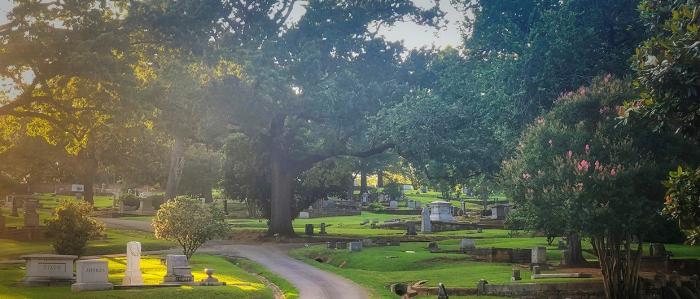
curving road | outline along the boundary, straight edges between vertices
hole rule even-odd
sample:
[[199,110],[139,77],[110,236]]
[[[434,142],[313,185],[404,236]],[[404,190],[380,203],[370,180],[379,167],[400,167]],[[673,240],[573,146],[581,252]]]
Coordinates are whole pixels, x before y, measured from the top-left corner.
[[[360,299],[369,298],[369,293],[362,287],[347,279],[332,273],[324,271],[290,257],[287,252],[300,244],[279,244],[275,243],[259,244],[224,244],[220,243],[216,245],[208,245],[198,251],[219,254],[230,256],[238,256],[250,259],[262,265],[291,283],[299,290],[301,299]],[[150,222],[109,218],[100,219],[108,227],[128,229],[153,232]]]

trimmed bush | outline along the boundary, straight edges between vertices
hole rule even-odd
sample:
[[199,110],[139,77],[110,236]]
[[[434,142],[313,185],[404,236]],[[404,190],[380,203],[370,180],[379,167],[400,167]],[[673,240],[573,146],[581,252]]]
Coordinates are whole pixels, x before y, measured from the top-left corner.
[[52,246],[57,254],[76,255],[82,255],[88,240],[99,237],[104,231],[104,225],[90,216],[91,207],[88,203],[71,200],[64,200],[55,208],[52,218],[45,221],[48,230],[47,233],[48,237],[52,239]]

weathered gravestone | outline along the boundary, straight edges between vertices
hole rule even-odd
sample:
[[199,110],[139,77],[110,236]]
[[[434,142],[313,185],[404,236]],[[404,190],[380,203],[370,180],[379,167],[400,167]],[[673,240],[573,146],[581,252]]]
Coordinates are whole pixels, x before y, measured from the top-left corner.
[[438,293],[437,298],[440,299],[449,299],[449,296],[447,292],[446,288],[443,283],[439,283],[438,289]]
[[153,208],[153,202],[152,198],[146,197],[148,198],[140,198],[140,204],[138,210],[138,214],[143,215],[154,215],[155,213],[154,209]]
[[435,242],[429,242],[428,247],[428,248],[430,251],[437,250],[438,248],[438,244]]
[[364,247],[369,247],[373,245],[373,240],[369,238],[365,239],[362,240],[363,246]]
[[512,272],[511,281],[517,281],[521,280],[521,276],[520,269],[512,269]]
[[407,230],[406,235],[412,236],[417,235],[416,228],[414,224],[412,223],[407,223],[406,226]]
[[347,248],[347,244],[346,242],[342,242],[338,241],[340,242],[336,242],[336,249],[342,249]]
[[140,266],[141,254],[141,243],[136,241],[132,241],[127,243],[126,255],[127,261],[126,270],[122,282],[123,285],[143,285],[143,281],[142,274]]
[[326,242],[327,248],[330,249],[335,249],[336,247],[336,243],[334,242]]
[[57,284],[68,284],[73,282],[73,263],[78,257],[74,255],[35,254],[22,256],[21,258],[26,260],[26,275],[22,283],[28,286],[45,286]]
[[11,199],[10,204],[11,202],[11,216],[14,217],[19,217],[18,210],[22,203],[21,199],[18,198],[14,196],[12,196]]
[[475,240],[471,239],[462,239],[460,242],[460,249],[463,251],[471,250],[475,249]]
[[389,208],[394,209],[398,208],[398,201],[393,200],[389,202]]
[[546,259],[546,247],[536,247],[532,249],[531,262],[531,264],[541,265],[542,264],[546,264],[547,260]]
[[24,200],[24,227],[28,228],[32,228],[37,227],[40,225],[39,219],[39,215],[36,210],[38,206],[38,201],[34,200]]
[[560,250],[564,250],[568,248],[565,241],[561,240],[558,240],[558,249]]
[[415,201],[412,200],[408,200],[407,203],[407,207],[410,209],[415,209]]
[[428,233],[432,232],[432,228],[430,220],[430,208],[426,207],[422,209],[421,226],[421,232],[426,233]]
[[309,212],[301,211],[303,212],[299,212],[299,214],[298,218],[301,219],[308,219],[310,218],[310,214]]
[[354,242],[348,242],[348,251],[351,252],[358,252],[362,250],[362,242],[358,241]]
[[661,243],[651,243],[650,246],[650,256],[659,257],[663,257],[667,255],[666,248],[665,250],[665,245]]
[[320,229],[319,234],[321,234],[322,235],[327,233],[326,230],[327,225],[324,223],[320,223]]
[[108,280],[108,263],[104,260],[80,260],[76,262],[76,283],[71,285],[71,290],[75,292],[84,291],[111,290],[114,286]]
[[312,236],[314,233],[314,228],[313,224],[306,224],[305,227],[305,234],[309,236]]
[[188,261],[185,255],[174,255],[170,254],[166,256],[166,269],[167,267],[166,275],[164,278],[164,283],[189,283],[193,282],[193,277],[191,273],[191,267],[189,267]]

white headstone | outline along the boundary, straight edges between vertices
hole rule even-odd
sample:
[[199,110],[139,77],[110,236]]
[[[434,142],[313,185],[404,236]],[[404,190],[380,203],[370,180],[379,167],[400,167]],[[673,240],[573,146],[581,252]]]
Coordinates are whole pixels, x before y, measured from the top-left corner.
[[366,192],[362,194],[362,203],[364,203],[368,202],[368,200],[369,194]]
[[302,212],[304,211],[300,212],[298,218],[301,219],[309,219],[310,217],[310,216],[309,212]]
[[430,220],[430,217],[431,213],[429,208],[427,207],[426,207],[422,209],[421,226],[421,232],[426,233],[432,232],[432,228]]
[[460,249],[473,249],[476,247],[475,244],[475,240],[471,239],[462,239],[460,243]]
[[143,280],[140,266],[141,252],[141,243],[136,241],[132,241],[127,243],[127,252],[126,250],[127,264],[125,274],[122,284],[125,285],[143,285]]
[[408,200],[407,203],[408,208],[411,209],[415,209],[415,204],[416,202],[412,200]]
[[59,282],[72,281],[73,277],[73,263],[78,257],[74,255],[35,254],[22,256],[21,258],[26,260],[26,276],[22,282],[26,285],[49,285],[52,283]]
[[393,208],[394,209],[398,208],[398,202],[393,200],[389,202],[389,208]]
[[443,201],[435,201],[430,203],[430,207],[431,211],[430,218],[433,221],[451,222],[455,220],[452,215],[452,207],[450,203]]
[[83,291],[110,290],[113,289],[113,284],[108,281],[108,263],[104,260],[81,260],[76,262],[76,283],[71,285],[71,290],[76,292]]
[[532,249],[531,263],[534,264],[546,264],[546,247],[536,247]]

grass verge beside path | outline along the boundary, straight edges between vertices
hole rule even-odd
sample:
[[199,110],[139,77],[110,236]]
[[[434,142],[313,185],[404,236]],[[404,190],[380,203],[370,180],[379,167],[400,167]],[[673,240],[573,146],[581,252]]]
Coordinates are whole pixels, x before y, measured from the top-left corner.
[[251,273],[254,273],[264,277],[272,283],[279,287],[282,293],[286,299],[295,299],[299,298],[299,293],[298,289],[289,282],[280,276],[270,271],[265,267],[250,260],[243,258],[229,258],[230,261],[237,266],[242,268]]

